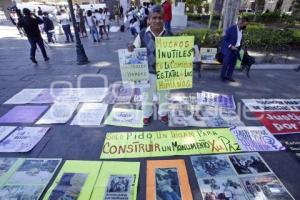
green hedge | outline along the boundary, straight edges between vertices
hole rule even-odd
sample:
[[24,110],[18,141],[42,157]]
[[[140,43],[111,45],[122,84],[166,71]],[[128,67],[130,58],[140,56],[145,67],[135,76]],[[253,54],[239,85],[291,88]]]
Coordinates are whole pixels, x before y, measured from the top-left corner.
[[[289,47],[293,47],[300,48],[300,30],[285,30],[265,28],[260,25],[249,25],[246,30],[244,34],[244,39],[246,43],[248,48],[255,50],[284,50]],[[195,35],[195,43],[201,46],[210,47],[220,47],[221,42],[222,38],[222,32],[218,31],[214,31],[205,29],[190,29],[181,33],[180,35]]]
[[297,21],[296,17],[292,15],[288,15],[280,12],[271,12],[267,13],[256,13],[256,15],[252,14],[246,14],[248,13],[242,14],[242,17],[248,19],[248,21],[253,22],[255,22],[267,24],[282,23],[292,25]]

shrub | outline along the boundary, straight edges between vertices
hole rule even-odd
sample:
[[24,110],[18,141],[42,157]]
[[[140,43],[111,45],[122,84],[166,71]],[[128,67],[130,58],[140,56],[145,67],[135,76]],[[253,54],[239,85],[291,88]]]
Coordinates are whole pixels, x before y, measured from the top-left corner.
[[214,31],[207,29],[189,29],[179,34],[182,35],[190,35],[195,36],[195,44],[197,44],[201,46],[212,47],[218,47],[220,44],[221,39],[222,35],[222,32],[218,31]]

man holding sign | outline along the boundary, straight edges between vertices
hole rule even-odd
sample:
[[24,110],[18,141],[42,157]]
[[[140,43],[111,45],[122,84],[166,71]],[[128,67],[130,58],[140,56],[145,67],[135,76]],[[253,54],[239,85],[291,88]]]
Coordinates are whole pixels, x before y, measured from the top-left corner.
[[[146,96],[143,105],[144,121],[144,125],[149,125],[151,118],[153,114],[153,95],[156,91],[156,82],[157,78],[156,73],[156,54],[155,41],[157,37],[172,36],[172,33],[164,29],[163,15],[163,11],[161,6],[157,5],[153,7],[148,20],[149,26],[145,29],[142,30],[135,40],[134,43],[129,45],[128,48],[129,51],[133,51],[134,48],[146,48],[147,50],[148,64],[150,76],[149,77],[150,84],[150,88],[145,88],[144,91]],[[168,92],[167,90],[158,92],[159,104],[158,113],[160,120],[166,123],[168,122],[167,109],[167,98],[166,96]]]

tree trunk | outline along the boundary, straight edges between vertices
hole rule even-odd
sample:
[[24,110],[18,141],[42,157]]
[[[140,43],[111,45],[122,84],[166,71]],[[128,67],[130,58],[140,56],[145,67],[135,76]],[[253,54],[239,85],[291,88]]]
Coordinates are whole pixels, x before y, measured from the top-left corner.
[[232,25],[236,24],[239,10],[241,4],[241,0],[225,0],[223,10],[224,8],[224,12],[223,29],[223,33],[224,35],[228,27],[232,26]]

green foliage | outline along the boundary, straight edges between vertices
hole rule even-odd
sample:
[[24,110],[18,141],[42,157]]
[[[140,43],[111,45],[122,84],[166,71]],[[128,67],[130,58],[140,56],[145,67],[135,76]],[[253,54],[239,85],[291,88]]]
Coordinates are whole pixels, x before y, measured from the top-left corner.
[[188,29],[181,33],[180,35],[191,35],[195,36],[195,44],[199,44],[200,46],[211,47],[218,47],[220,44],[222,33],[221,31],[214,31],[207,29]]

